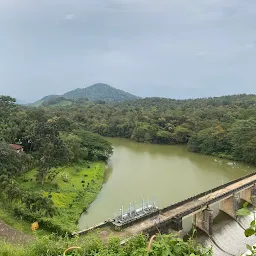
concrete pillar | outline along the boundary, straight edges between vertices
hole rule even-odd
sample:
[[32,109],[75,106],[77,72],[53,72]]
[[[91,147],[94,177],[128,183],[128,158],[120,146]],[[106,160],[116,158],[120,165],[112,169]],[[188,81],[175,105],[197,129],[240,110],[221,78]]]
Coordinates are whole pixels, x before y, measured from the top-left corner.
[[251,198],[252,194],[251,196],[252,192],[252,188],[248,188],[240,192],[240,198],[248,202],[251,202]]
[[253,186],[244,190],[240,192],[240,198],[246,201],[255,205],[256,203],[256,185],[254,184]]
[[212,235],[213,217],[213,210],[208,207],[206,209],[194,215],[194,225],[199,228],[205,232],[209,235]]
[[251,201],[254,206],[256,206],[256,184],[254,184],[254,185],[251,189]]
[[170,228],[176,231],[179,231],[183,229],[182,224],[182,217],[174,217],[176,218],[172,218],[170,221]]
[[234,195],[230,197],[221,201],[220,204],[220,210],[221,210],[226,213],[233,218],[236,219],[236,212],[240,207],[240,196],[237,192],[237,194],[232,194]]

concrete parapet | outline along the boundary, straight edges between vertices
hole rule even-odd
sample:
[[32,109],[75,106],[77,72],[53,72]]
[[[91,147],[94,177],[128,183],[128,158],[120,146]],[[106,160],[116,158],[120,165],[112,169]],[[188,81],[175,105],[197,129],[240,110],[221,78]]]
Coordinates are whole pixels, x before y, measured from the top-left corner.
[[87,234],[88,233],[94,230],[105,227],[110,226],[111,226],[112,222],[110,221],[107,221],[100,223],[94,226],[87,229],[81,231],[75,232],[72,233],[73,236],[78,235],[78,236]]
[[167,219],[166,220],[159,222],[146,229],[143,230],[143,233],[146,234],[153,235],[159,232],[168,234],[171,231],[182,231],[183,227],[182,226],[182,217],[177,217],[173,218]]

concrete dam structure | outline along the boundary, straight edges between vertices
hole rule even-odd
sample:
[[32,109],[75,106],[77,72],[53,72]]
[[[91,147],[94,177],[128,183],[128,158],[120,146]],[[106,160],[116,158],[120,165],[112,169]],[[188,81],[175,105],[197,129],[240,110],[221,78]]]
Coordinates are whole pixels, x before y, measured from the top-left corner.
[[[91,230],[105,226],[109,226],[114,230],[119,231],[120,234],[124,233],[128,236],[132,236],[139,233],[146,233],[150,235],[157,233],[157,232],[168,233],[175,231],[183,231],[183,220],[189,217],[192,219],[193,225],[202,231],[210,237],[212,237],[214,232],[213,227],[214,216],[212,207],[218,205],[219,211],[224,213],[234,219],[236,224],[242,228],[248,228],[249,221],[242,223],[237,222],[236,212],[245,201],[253,204],[256,196],[256,173],[252,173],[248,175],[232,181],[210,190],[164,208],[160,209],[154,206],[153,210],[145,214],[141,214],[138,217],[125,222],[117,222],[116,219],[106,221],[103,223],[89,229],[79,232],[80,235],[84,234]],[[221,251],[220,255],[235,255],[221,248],[216,243],[216,249]],[[119,216],[119,220],[123,218],[123,216]]]

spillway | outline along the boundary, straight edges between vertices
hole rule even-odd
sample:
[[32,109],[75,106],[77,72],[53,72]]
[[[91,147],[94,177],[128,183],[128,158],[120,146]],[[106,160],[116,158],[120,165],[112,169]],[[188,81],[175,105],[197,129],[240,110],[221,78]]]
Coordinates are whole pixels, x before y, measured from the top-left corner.
[[233,255],[237,256],[240,255],[246,251],[246,244],[252,245],[256,243],[256,237],[254,236],[246,238],[244,234],[244,229],[249,227],[250,223],[253,219],[253,215],[241,217],[237,221],[232,218],[226,214],[221,211],[214,220],[213,231],[213,236],[209,237],[201,232],[199,230],[197,240],[205,246],[212,247],[214,256],[228,256]]

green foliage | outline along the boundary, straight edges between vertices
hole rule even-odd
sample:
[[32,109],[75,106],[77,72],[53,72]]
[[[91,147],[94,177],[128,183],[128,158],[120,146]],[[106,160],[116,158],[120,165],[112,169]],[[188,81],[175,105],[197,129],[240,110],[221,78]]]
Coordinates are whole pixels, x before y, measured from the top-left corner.
[[[89,102],[74,103],[72,106],[65,107],[65,106],[54,109],[50,108],[45,109],[46,115],[52,118],[56,118],[56,125],[63,131],[74,134],[74,130],[88,130],[104,136],[129,138],[140,142],[170,144],[188,144],[188,149],[195,152],[229,158],[250,163],[256,163],[255,151],[256,135],[255,137],[256,95],[234,95],[230,96],[218,97],[205,99],[183,100],[178,100],[155,98],[149,98],[117,103],[110,103],[100,104]],[[79,94],[79,90],[75,93]]]
[[75,130],[74,132],[81,140],[81,146],[82,148],[87,150],[88,152],[88,159],[91,160],[98,161],[96,160],[101,160],[106,161],[110,156],[113,152],[113,150],[111,144],[100,136],[87,131],[81,130]]
[[191,135],[191,130],[185,127],[181,126],[176,126],[174,130],[174,135],[176,142],[180,144],[184,144],[187,143]]
[[42,106],[54,106],[52,105],[59,106],[63,106],[70,105],[74,102],[71,100],[69,100],[64,97],[60,96],[56,96],[58,95],[54,96],[51,96],[46,99],[48,100],[43,101]]
[[71,255],[82,256],[154,256],[173,255],[177,256],[181,255],[196,256],[212,256],[212,250],[195,245],[192,239],[186,242],[172,235],[168,235],[164,236],[158,235],[151,248],[150,252],[147,254],[147,239],[145,236],[139,235],[131,239],[124,246],[120,245],[120,240],[115,237],[112,238],[105,244],[101,241],[97,235],[90,235],[85,237],[71,239],[68,237],[57,237],[54,235],[39,238],[34,242],[29,245],[24,247],[20,247],[8,244],[0,241],[0,255],[9,256],[57,256],[63,254],[64,250],[72,246],[80,247],[80,249],[73,250]]
[[212,253],[211,249],[207,249],[203,248],[199,245],[196,245],[192,238],[187,241],[184,241],[184,240],[173,235],[161,235],[163,236],[159,236],[153,245],[149,255],[156,256],[169,255],[174,256],[191,255],[189,256],[196,255],[212,255]]
[[[11,113],[6,116],[0,127],[0,136],[10,144],[20,139],[26,152],[33,147],[28,142],[35,134],[36,128],[39,123],[49,123],[55,127],[57,131],[62,133],[61,140],[66,142],[69,160],[75,162],[77,158],[100,159],[108,157],[106,145],[98,140],[101,145],[100,154],[90,149],[84,139],[88,139],[91,145],[95,144],[88,134],[83,134],[85,130],[94,132],[104,136],[130,138],[140,142],[171,144],[188,144],[188,149],[195,152],[225,157],[250,163],[256,163],[255,149],[256,139],[255,132],[256,123],[255,119],[256,113],[256,95],[235,95],[205,99],[183,100],[176,100],[156,98],[149,98],[117,103],[100,104],[86,101],[73,102],[71,106],[61,106],[54,108],[44,108],[36,109],[14,105],[10,99],[5,111]],[[76,98],[75,94],[83,98],[83,90],[78,90],[69,96]]]
[[[14,205],[16,216],[19,216],[26,220],[30,223],[38,219],[40,226],[43,225],[44,229],[54,232],[63,233],[77,230],[77,222],[82,212],[88,208],[95,198],[100,190],[104,179],[104,163],[81,162],[80,164],[73,164],[65,167],[53,168],[47,174],[43,185],[37,183],[35,178],[30,181],[36,174],[36,169],[31,170],[21,177],[18,180],[21,190],[26,191],[28,195],[41,195],[48,201],[54,202],[47,207],[41,207],[41,210],[36,208],[21,207]],[[23,200],[29,205],[33,205],[35,200],[29,199],[31,200]],[[65,177],[68,175],[68,183]],[[30,182],[23,181],[28,179]],[[54,206],[52,210],[50,206]]]
[[31,168],[33,162],[33,158],[29,155],[27,155],[21,152],[17,154],[16,150],[13,150],[10,145],[6,144],[7,143],[0,142],[0,175],[5,171],[10,177],[13,176],[20,175],[25,172],[30,168]]
[[88,101],[88,100],[96,102],[98,104],[105,104],[105,102],[118,102],[137,99],[140,98],[136,96],[121,90],[117,89],[106,84],[98,83],[85,88],[79,88],[68,92],[62,95],[63,96],[57,95],[50,95],[45,97],[39,101],[36,102],[32,105],[37,106],[53,106],[51,105],[59,106],[70,105],[73,101],[77,104],[82,104]]
[[33,148],[35,156],[38,158],[39,162],[38,169],[38,173],[37,177],[43,184],[47,173],[52,167],[56,167],[64,164],[68,162],[68,156],[67,149],[59,136],[59,133],[54,123],[48,122],[44,123],[40,123],[35,127],[34,134],[31,139],[33,143]]
[[251,213],[251,211],[247,208],[249,203],[247,202],[246,201],[243,205],[243,208],[242,208],[238,210],[237,209],[236,215],[239,216],[249,216]]
[[227,131],[226,131],[220,126],[218,125],[214,127],[207,128],[196,133],[191,137],[188,143],[188,147],[191,151],[198,152],[205,154],[216,154],[227,153],[230,147],[227,136]]
[[255,118],[251,118],[247,120],[239,120],[234,123],[231,128],[230,133],[230,138],[232,145],[232,153],[236,159],[247,162],[252,163],[256,163],[256,120]]
[[79,137],[79,136],[72,133],[62,133],[61,136],[61,138],[65,145],[67,149],[68,153],[68,157],[70,162],[77,162],[81,160],[85,160],[88,159],[88,152],[87,148],[82,146],[82,138]]
[[[252,214],[253,214],[254,218],[254,220],[250,222],[250,226],[246,229],[245,229],[244,233],[246,237],[250,237],[254,235],[256,235],[256,210],[254,197],[252,197],[251,200],[253,204],[253,208],[251,209],[248,208],[249,203],[247,202],[244,203],[242,208],[238,210],[237,209],[236,215],[239,216],[248,216]],[[251,253],[247,255],[255,255],[256,253],[256,246],[250,246],[248,243],[246,246],[247,248],[250,252]]]
[[16,118],[16,107],[15,102],[17,101],[9,96],[0,95],[0,142],[3,141],[8,142],[6,143],[11,143],[11,138],[16,135],[17,131],[17,125],[14,124],[14,126],[13,126],[13,122]]
[[[8,211],[12,215],[25,219],[29,222],[37,220],[48,229],[58,231],[63,233],[67,231],[76,230],[76,223],[82,211],[87,209],[90,203],[94,200],[102,185],[104,172],[104,163],[91,163],[85,162],[85,160],[97,161],[102,160],[106,161],[112,153],[112,148],[110,144],[100,136],[82,130],[81,125],[76,125],[67,118],[58,115],[53,112],[49,115],[46,110],[34,108],[14,105],[15,100],[6,96],[0,96],[0,104],[4,111],[0,122],[0,132],[3,136],[0,142],[0,200],[5,201],[8,206]],[[24,148],[24,153],[18,153],[10,147],[9,143],[20,143]],[[71,165],[62,168],[58,168],[67,164]],[[58,214],[61,208],[62,214]],[[90,164],[91,168],[87,168]]]
[[104,101],[108,102],[121,101],[135,99],[139,98],[135,96],[123,91],[110,86],[106,84],[98,83],[85,88],[79,89],[74,90],[66,93],[63,96],[68,99],[76,99],[87,98],[91,101]]

